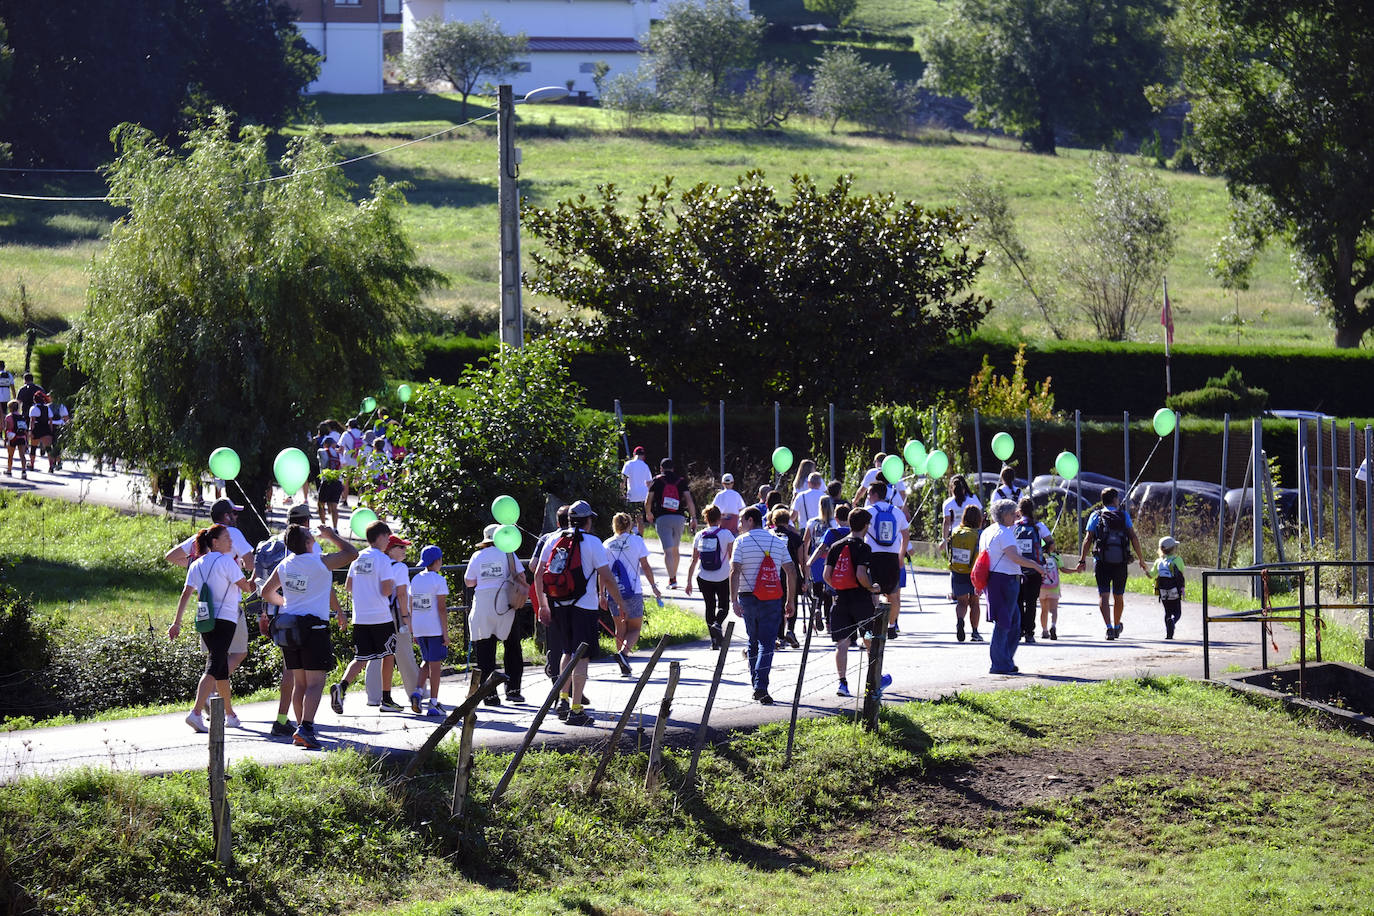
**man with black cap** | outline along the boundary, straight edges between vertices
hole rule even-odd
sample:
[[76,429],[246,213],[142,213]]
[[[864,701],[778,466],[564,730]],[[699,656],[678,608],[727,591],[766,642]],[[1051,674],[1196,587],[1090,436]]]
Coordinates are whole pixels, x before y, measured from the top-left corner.
[[627,511],[635,521],[637,534],[643,535],[644,504],[653,475],[651,470],[645,459],[646,449],[642,446],[636,446],[631,456],[630,460],[626,461],[622,469],[622,476],[625,482],[627,503]]
[[[229,532],[233,548],[233,555],[247,573],[252,571],[252,559],[253,549],[236,525],[238,515],[245,507],[236,505],[230,499],[222,498],[213,503],[211,509],[211,524],[224,524]],[[167,562],[183,568],[187,567],[192,559],[196,538],[194,534],[189,538],[174,547],[163,557]]]
[[696,510],[686,479],[676,474],[673,459],[665,458],[660,461],[660,474],[651,481],[644,505],[646,520],[655,526],[663,549],[669,589],[676,589],[682,535],[685,526],[690,525],[692,535],[696,530]]
[[[628,612],[615,577],[611,572],[606,548],[591,532],[596,514],[585,500],[578,500],[569,507],[570,526],[546,543],[535,569],[534,586],[542,613],[563,650],[562,666],[565,672],[571,664],[577,647],[581,642],[595,647],[599,638],[599,593],[608,593],[623,615]],[[584,656],[577,664],[560,696],[558,716],[570,725],[587,726],[594,724],[594,719],[586,713],[581,702],[587,678],[588,659]],[[573,705],[573,696],[580,701]]]

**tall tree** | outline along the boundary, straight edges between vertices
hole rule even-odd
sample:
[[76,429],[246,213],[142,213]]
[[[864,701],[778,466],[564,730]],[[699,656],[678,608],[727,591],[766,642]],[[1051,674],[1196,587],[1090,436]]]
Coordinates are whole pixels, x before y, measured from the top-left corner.
[[923,83],[937,92],[967,97],[974,104],[973,121],[1020,135],[1034,152],[1054,153],[1059,131],[1070,131],[1085,145],[1100,146],[1121,130],[1139,127],[1151,114],[1144,88],[1163,78],[1165,70],[1164,29],[1172,7],[1170,0],[956,0],[947,19],[929,32],[922,48],[928,66]]
[[424,82],[447,81],[462,97],[462,117],[466,119],[468,99],[483,78],[498,78],[514,72],[515,57],[525,51],[527,44],[526,34],[507,35],[488,13],[479,21],[444,21],[436,17],[419,21],[412,36],[408,38],[402,66],[406,78]]
[[1279,4],[1256,0],[1186,0],[1175,35],[1184,59],[1182,86],[1193,107],[1189,116],[1197,158],[1204,170],[1223,175],[1237,203],[1237,238],[1260,239],[1274,234],[1288,240],[1297,251],[1301,273],[1316,308],[1332,321],[1337,347],[1357,347],[1374,324],[1374,303],[1368,294],[1374,279],[1374,179],[1369,158],[1374,147],[1374,25],[1369,4],[1336,0],[1293,0]]
[[85,312],[69,347],[68,360],[90,379],[76,396],[79,437],[89,446],[125,457],[144,467],[204,466],[214,447],[235,447],[243,461],[242,487],[253,504],[264,508],[275,454],[302,441],[311,422],[353,392],[374,387],[398,356],[395,334],[423,291],[439,278],[419,265],[399,225],[400,192],[379,178],[356,205],[332,152],[315,138],[293,140],[279,181],[273,176],[263,128],[247,128],[239,139],[223,111],[190,132],[183,157],[139,127],[123,124],[116,135],[118,157],[109,170],[111,194],[129,200],[129,213],[112,228],[108,247],[94,263]]
[[908,101],[887,65],[866,64],[853,48],[833,46],[824,51],[814,68],[812,85],[808,97],[808,104],[815,115],[829,122],[830,133],[834,133],[840,119],[845,118],[875,129],[891,122],[907,110]]
[[793,176],[790,201],[779,200],[760,172],[751,172],[730,188],[703,183],[676,195],[670,179],[641,197],[628,213],[619,207],[620,192],[613,186],[601,186],[596,201],[584,197],[525,212],[524,225],[541,239],[544,251],[533,253],[532,288],[592,313],[592,320],[572,330],[625,351],[655,383],[695,385],[710,396],[755,400],[771,396],[797,397],[813,403],[849,398],[906,397],[921,384],[923,361],[953,335],[969,334],[989,311],[988,301],[970,291],[983,257],[966,246],[966,226],[952,210],[928,210],[890,194],[857,196],[847,175],[821,190],[806,176]]
[[650,57],[650,66],[660,91],[680,109],[705,117],[709,128],[713,128],[728,94],[728,76],[755,63],[766,23],[732,0],[677,0],[668,6],[661,21],[655,23],[645,41]]

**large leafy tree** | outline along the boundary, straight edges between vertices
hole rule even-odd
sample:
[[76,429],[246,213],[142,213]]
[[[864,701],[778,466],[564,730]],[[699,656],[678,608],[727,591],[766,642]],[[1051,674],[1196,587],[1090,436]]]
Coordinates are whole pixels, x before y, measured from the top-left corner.
[[296,31],[292,6],[280,0],[70,0],[59,3],[37,3],[0,0],[0,15],[8,25],[14,72],[6,88],[7,104],[0,114],[0,139],[13,145],[16,160],[28,165],[71,167],[99,164],[108,155],[110,130],[122,122],[139,123],[159,137],[170,136],[219,104],[248,120],[276,126],[288,120],[304,104],[300,93],[318,74],[318,58]]
[[240,483],[253,503],[264,506],[274,457],[282,448],[301,444],[315,420],[356,391],[374,387],[397,358],[396,333],[424,290],[438,277],[418,263],[399,225],[400,192],[379,178],[357,204],[331,150],[314,138],[295,139],[282,162],[283,172],[274,177],[262,128],[247,129],[238,137],[223,111],[210,121],[190,132],[182,156],[141,128],[124,124],[115,135],[118,157],[109,170],[111,194],[128,202],[129,213],[112,227],[108,248],[94,262],[85,311],[67,357],[89,380],[77,395],[77,428],[84,443],[149,468],[204,464],[214,447],[235,447],[244,463]]
[[1374,304],[1368,294],[1374,275],[1374,172],[1370,159],[1374,144],[1374,25],[1368,4],[1331,0],[1294,0],[1278,4],[1257,0],[1187,0],[1176,33],[1184,57],[1183,88],[1190,101],[1195,154],[1204,169],[1224,176],[1238,205],[1238,239],[1260,240],[1274,234],[1291,241],[1315,305],[1333,322],[1337,347],[1357,347],[1374,324]]
[[584,335],[624,350],[656,383],[695,385],[711,396],[754,400],[782,396],[818,401],[907,396],[920,385],[923,361],[953,335],[969,334],[988,312],[988,301],[969,291],[983,260],[965,244],[966,226],[952,210],[928,210],[890,194],[857,196],[847,175],[825,190],[803,175],[791,178],[791,200],[781,201],[760,172],[750,172],[731,188],[702,183],[678,195],[670,178],[624,210],[615,186],[600,186],[598,199],[580,198],[525,212],[524,226],[540,237],[545,249],[535,253],[531,287],[590,312]]
[[732,74],[755,63],[766,23],[732,0],[675,0],[666,10],[661,21],[655,23],[645,41],[649,53],[650,67],[660,92],[678,108],[706,118],[708,127],[713,128],[729,93],[728,78]]
[[490,15],[484,15],[480,21],[444,21],[438,18],[420,20],[407,43],[402,69],[407,78],[427,82],[444,81],[450,83],[462,97],[462,117],[466,118],[469,97],[484,78],[498,78],[514,72],[514,57],[526,51],[527,41],[525,34],[507,35]]
[[967,97],[974,105],[974,122],[1019,134],[1035,152],[1054,153],[1057,133],[1070,130],[1084,144],[1099,146],[1119,131],[1140,126],[1151,114],[1144,88],[1162,78],[1165,66],[1164,29],[1172,7],[1170,0],[955,0],[948,17],[927,35],[922,50],[928,65],[924,83],[937,92]]
[[612,510],[624,502],[619,484],[618,429],[608,415],[586,411],[581,391],[570,379],[560,352],[549,341],[535,341],[521,349],[505,348],[489,362],[467,369],[457,386],[423,385],[411,401],[408,423],[398,439],[411,450],[403,469],[383,494],[388,511],[404,519],[410,537],[441,546],[452,562],[459,562],[481,538],[482,528],[491,523],[490,504],[498,495],[512,495],[522,507],[520,523],[528,532],[541,532],[545,505],[551,495],[560,504],[586,498],[599,513],[601,526],[608,534]]

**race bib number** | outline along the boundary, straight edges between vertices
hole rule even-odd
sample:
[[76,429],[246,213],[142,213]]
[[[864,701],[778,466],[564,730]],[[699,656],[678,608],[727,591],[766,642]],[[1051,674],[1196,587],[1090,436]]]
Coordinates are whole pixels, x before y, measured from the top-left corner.
[[295,593],[302,594],[307,590],[308,584],[308,577],[303,574],[287,574],[282,581],[282,585],[285,590]]
[[479,574],[480,578],[487,579],[498,579],[503,578],[506,574],[506,564],[494,561],[483,563],[480,567]]
[[1034,543],[1032,539],[1026,538],[1021,539],[1017,539],[1018,551],[1024,556],[1029,556],[1033,555],[1034,547]]
[[678,510],[680,505],[680,500],[677,498],[664,496],[662,500],[662,504],[665,509],[672,511]]
[[427,612],[434,609],[434,596],[429,594],[412,595],[412,610],[419,612]]
[[971,560],[971,551],[966,548],[960,548],[956,547],[951,549],[952,561],[959,564],[968,564]]
[[360,576],[369,576],[373,574],[374,570],[374,563],[371,557],[366,558],[361,558],[356,562],[355,573]]

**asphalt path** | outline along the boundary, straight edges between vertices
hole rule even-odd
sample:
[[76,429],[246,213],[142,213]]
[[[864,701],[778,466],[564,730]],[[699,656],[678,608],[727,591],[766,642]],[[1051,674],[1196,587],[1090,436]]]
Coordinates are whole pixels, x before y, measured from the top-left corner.
[[[1127,594],[1122,638],[1107,642],[1094,589],[1064,585],[1056,640],[1021,646],[1016,655],[1019,675],[990,675],[987,643],[957,642],[946,572],[915,568],[902,595],[900,637],[887,643],[884,664],[894,681],[883,697],[885,703],[919,701],[951,694],[1160,674],[1202,675],[1201,608],[1186,601],[1176,640],[1165,640],[1161,606],[1152,597]],[[156,773],[200,768],[207,764],[207,736],[191,731],[181,713],[0,733],[0,782],[88,767]],[[754,702],[744,650],[744,624],[734,617],[736,630],[709,723],[714,730],[747,727],[788,718],[800,678],[799,715],[857,714],[863,651],[849,651],[849,682],[857,697],[839,698],[833,646],[824,632],[815,633],[809,654],[793,648],[776,652],[770,687],[776,705],[764,706]],[[673,662],[680,664],[680,678],[667,726],[679,739],[699,727],[718,655],[705,640],[666,648],[636,706],[624,741],[644,744],[654,725]],[[439,720],[409,713],[386,714],[365,705],[361,684],[354,686],[342,715],[334,715],[325,699],[317,719],[317,735],[328,748],[351,747],[378,754],[406,753],[422,745]],[[140,493],[138,476],[98,474],[87,464],[74,462],[57,475],[31,474],[29,481],[0,477],[0,485],[56,497],[112,506],[124,511],[159,511]],[[595,725],[570,728],[549,714],[535,738],[536,746],[603,742],[628,702],[636,680],[623,678],[613,661],[593,661],[586,692]],[[319,754],[270,737],[276,702],[239,704],[242,728],[225,730],[228,762],[250,759],[266,764],[298,762]],[[551,685],[539,667],[528,667],[524,675],[525,704],[480,708],[474,743],[491,749],[509,749],[521,742]],[[1231,666],[1258,667],[1261,647],[1259,625],[1236,624],[1213,628],[1212,667],[1219,672]],[[440,698],[447,706],[466,693],[467,674],[445,678]],[[1270,658],[1287,658],[1297,634],[1278,626]],[[664,590],[666,599],[701,614],[700,598]],[[648,540],[660,588],[667,583],[659,544]],[[270,520],[275,528],[284,520],[285,507],[275,506]],[[648,653],[632,659],[636,678]],[[254,642],[252,651],[277,651],[261,642]]]

